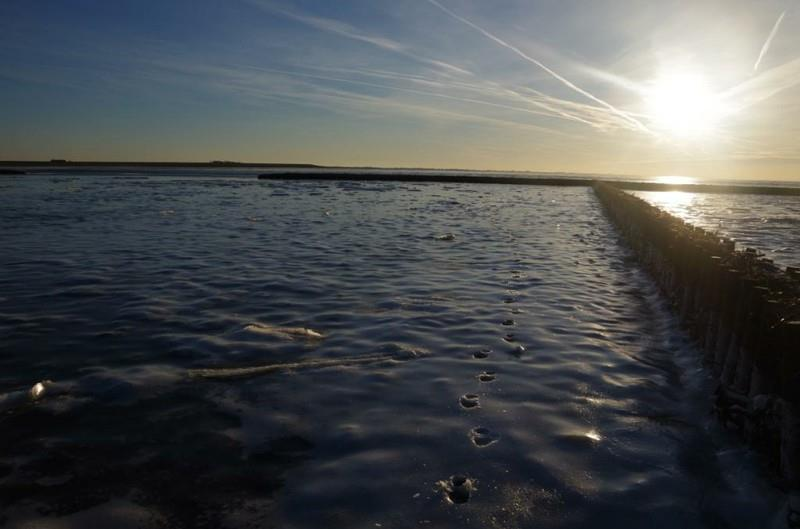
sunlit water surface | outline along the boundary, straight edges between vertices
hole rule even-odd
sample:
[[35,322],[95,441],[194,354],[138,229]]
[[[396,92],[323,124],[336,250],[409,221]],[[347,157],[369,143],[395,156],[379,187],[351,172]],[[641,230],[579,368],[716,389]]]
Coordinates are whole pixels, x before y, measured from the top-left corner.
[[794,196],[693,193],[677,191],[659,192],[638,192],[634,194],[693,224],[736,240],[738,250],[750,247],[759,251],[779,265],[800,267],[800,197]]
[[[436,184],[261,182],[249,179],[47,176],[3,178],[0,222],[0,394],[26,389],[39,380],[52,378],[70,389],[66,394],[0,413],[0,524],[9,527],[100,527],[455,528],[780,527],[783,498],[760,473],[760,461],[718,427],[710,412],[710,381],[656,292],[618,241],[590,189]],[[344,365],[264,373],[250,378],[211,380],[188,377],[187,369],[344,359]],[[319,341],[246,330],[249,324],[308,327],[326,335]],[[451,503],[441,482],[461,473],[474,488],[464,503]],[[393,359],[359,363],[351,360],[377,354]]]

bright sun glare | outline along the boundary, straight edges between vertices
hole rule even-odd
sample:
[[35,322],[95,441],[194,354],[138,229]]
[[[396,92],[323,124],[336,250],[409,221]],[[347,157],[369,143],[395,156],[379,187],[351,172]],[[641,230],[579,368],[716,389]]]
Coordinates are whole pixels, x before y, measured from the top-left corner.
[[657,131],[678,139],[697,139],[710,136],[717,130],[720,122],[728,112],[721,97],[713,92],[706,81],[702,76],[693,74],[671,74],[662,76],[653,82],[645,97],[647,109],[652,125]]

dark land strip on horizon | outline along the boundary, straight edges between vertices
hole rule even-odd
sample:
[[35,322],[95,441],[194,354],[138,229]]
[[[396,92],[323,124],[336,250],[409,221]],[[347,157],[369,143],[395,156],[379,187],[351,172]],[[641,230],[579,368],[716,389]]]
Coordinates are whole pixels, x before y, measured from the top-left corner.
[[[379,168],[367,167],[340,167],[309,164],[275,163],[254,163],[223,161],[201,162],[127,162],[55,160],[47,161],[0,161],[0,175],[36,174],[37,170],[48,169],[68,169],[72,171],[83,168],[89,169],[120,168],[159,168],[178,169],[182,168],[223,169],[282,169],[302,171],[267,173],[257,175],[260,180],[308,180],[443,183],[564,186],[575,187],[589,187],[599,182],[610,183],[622,189],[642,191],[678,191],[698,193],[745,194],[800,196],[800,187],[786,187],[778,185],[726,184],[694,184],[660,183],[629,180],[592,174],[542,173],[517,174],[513,171],[484,171],[488,174],[461,174],[452,171],[470,172],[462,169],[406,169],[380,168],[381,172],[373,172]],[[422,174],[415,171],[429,171]]]
[[770,195],[785,195],[800,196],[800,188],[772,186],[707,184],[674,184],[611,180],[591,178],[499,176],[476,176],[455,174],[375,173],[314,172],[310,173],[291,172],[293,173],[266,173],[257,177],[262,180],[315,180],[338,181],[361,181],[435,183],[466,183],[520,185],[536,185],[590,187],[599,182],[612,184],[620,189],[646,191],[679,191],[701,193],[751,194]]
[[121,162],[111,161],[78,161],[62,160],[40,161],[22,161],[0,160],[0,167],[19,169],[36,168],[114,168],[133,167],[162,168],[253,168],[320,169],[328,169],[332,167],[305,163],[245,163],[224,161],[202,162],[143,162],[125,161]]

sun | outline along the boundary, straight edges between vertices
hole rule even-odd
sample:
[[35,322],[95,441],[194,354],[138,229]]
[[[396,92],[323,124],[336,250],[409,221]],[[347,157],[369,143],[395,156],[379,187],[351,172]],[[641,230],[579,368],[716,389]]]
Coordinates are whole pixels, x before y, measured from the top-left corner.
[[704,77],[697,74],[677,74],[673,73],[661,76],[652,82],[645,93],[647,115],[654,130],[675,139],[698,139],[710,137],[718,130],[721,121],[729,112],[720,96],[713,91]]

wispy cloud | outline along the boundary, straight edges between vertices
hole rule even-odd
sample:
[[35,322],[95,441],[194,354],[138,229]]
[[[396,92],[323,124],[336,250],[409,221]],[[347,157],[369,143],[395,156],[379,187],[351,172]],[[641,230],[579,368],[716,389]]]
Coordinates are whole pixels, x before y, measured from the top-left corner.
[[[618,129],[638,130],[627,121],[620,118],[605,108],[557,98],[529,88],[504,84],[486,79],[475,79],[471,81],[465,81],[450,79],[435,79],[416,74],[407,74],[382,70],[374,70],[362,68],[340,68],[333,66],[306,67],[333,73],[337,76],[336,81],[362,83],[352,77],[373,78],[400,83],[389,86],[368,83],[368,86],[387,88],[457,101],[488,106],[581,123],[603,131]],[[407,88],[404,83],[425,89]]]
[[249,4],[264,10],[281,15],[313,28],[353,40],[363,42],[386,51],[392,52],[448,72],[461,75],[471,75],[470,71],[447,62],[427,57],[413,52],[408,46],[389,38],[370,34],[342,21],[300,13],[275,4],[267,0],[246,0]]
[[[509,104],[501,103],[446,93],[381,83],[376,83],[335,76],[259,67],[252,67],[253,70],[265,72],[277,73],[289,76],[296,77],[371,87],[412,94],[474,105],[478,105],[511,111],[519,113],[553,117],[553,113],[545,113],[522,107]],[[552,128],[528,123],[528,128],[551,134],[564,135],[570,135],[562,131]]]
[[[578,137],[570,132],[544,126],[536,121],[527,120],[526,116],[539,113],[523,107],[445,93],[337,76],[335,67],[329,69],[328,73],[313,73],[313,68],[307,66],[308,71],[288,70],[251,65],[212,64],[187,60],[185,56],[169,59],[161,58],[140,62],[140,78],[144,73],[152,82],[160,84],[177,83],[196,85],[199,79],[202,85],[258,106],[267,101],[280,101],[363,117],[366,111],[375,116],[403,114],[421,120],[434,120],[439,123],[468,121],[502,128],[542,134],[546,137]],[[347,89],[348,86],[383,89],[386,93],[374,95]],[[495,112],[486,115],[479,112],[479,108],[507,110],[504,117]],[[410,101],[397,95],[423,96]],[[434,101],[438,99],[455,104],[451,107]],[[386,72],[389,78],[393,77],[392,72]],[[435,100],[426,102],[425,97]]]
[[768,51],[771,45],[773,40],[777,34],[786,13],[784,10],[780,15],[775,23],[764,44],[761,49],[758,57],[754,65],[753,70],[755,72],[757,71],[764,57]]
[[436,0],[426,0],[430,3],[451,17],[479,32],[484,36],[497,44],[511,51],[521,58],[545,71],[554,78],[572,90],[602,106],[632,124],[640,130],[649,132],[646,126],[636,119],[632,117],[627,113],[619,109],[578,86],[543,63],[527,54],[517,47],[500,38],[469,20],[457,14],[440,3]]
[[[478,92],[483,96],[498,97],[525,103],[524,107],[442,93],[435,93],[394,86],[393,89],[435,97],[518,111],[582,123],[600,130],[619,128],[647,131],[646,127],[632,115],[619,109],[576,85],[538,60],[526,54],[521,50],[453,12],[435,0],[427,0],[449,15],[473,28],[492,40],[542,69],[572,90],[597,103],[599,107],[572,102],[546,95],[540,92],[528,93],[487,80],[478,80],[467,70],[448,62],[423,55],[404,44],[384,36],[368,33],[342,21],[298,12],[267,0],[245,0],[250,4],[301,23],[315,29],[367,44],[405,57],[427,65],[435,72],[449,79],[447,84],[440,79],[432,80],[417,76],[414,80],[408,77],[404,80],[418,84],[426,84],[444,89],[453,88]],[[360,83],[351,79],[337,78],[338,82]]]
[[796,58],[781,65],[765,71],[725,92],[721,96],[731,103],[730,104],[738,109],[743,109],[770,98],[779,93],[800,84],[800,58]]
[[[620,129],[641,130],[630,121],[602,106],[568,100],[548,95],[533,89],[470,74],[456,66],[418,53],[409,46],[385,36],[365,32],[348,23],[295,11],[266,0],[244,0],[251,5],[299,22],[314,29],[362,43],[368,46],[412,59],[409,71],[340,66],[326,55],[323,64],[266,65],[258,61],[227,69],[214,68],[213,64],[222,64],[221,60],[214,61],[211,55],[197,55],[190,49],[165,42],[143,42],[136,49],[121,50],[111,46],[100,53],[92,51],[92,57],[113,60],[114,64],[153,65],[155,58],[174,53],[176,60],[161,65],[157,71],[146,71],[126,66],[120,68],[121,74],[110,77],[109,83],[116,84],[116,89],[124,90],[133,79],[131,73],[137,70],[138,80],[150,79],[156,84],[167,85],[178,83],[191,76],[199,78],[192,87],[213,86],[214,90],[220,90],[221,86],[214,72],[251,101],[282,98],[301,105],[304,100],[311,106],[325,106],[320,91],[338,83],[339,93],[325,96],[328,104],[344,101],[346,92],[360,99],[371,87],[385,92],[379,98],[396,113],[402,108],[422,119],[430,117],[432,112],[419,112],[420,108],[438,109],[442,119],[464,119],[468,116],[489,123],[505,122],[515,127],[561,137],[577,137],[581,129],[560,127],[553,119],[582,124],[603,132]],[[311,81],[296,87],[287,82],[290,78]],[[262,74],[269,72],[275,74],[268,78]],[[374,111],[379,112],[378,105],[374,103]]]

